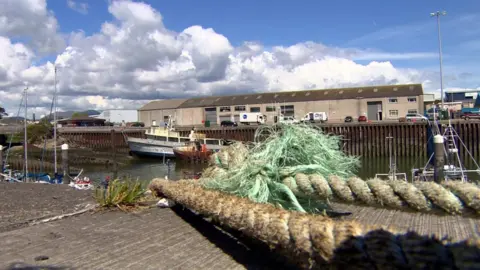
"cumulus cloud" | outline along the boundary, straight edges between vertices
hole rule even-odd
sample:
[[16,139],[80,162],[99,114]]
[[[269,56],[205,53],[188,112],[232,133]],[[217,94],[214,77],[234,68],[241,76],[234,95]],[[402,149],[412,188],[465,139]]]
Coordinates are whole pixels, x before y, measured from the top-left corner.
[[41,53],[45,53],[58,52],[64,48],[64,40],[58,32],[58,24],[56,19],[52,13],[47,10],[47,5],[46,0],[3,0],[0,6],[0,35],[29,41],[33,47]]
[[67,0],[67,6],[71,9],[79,13],[84,15],[88,14],[88,4],[86,3],[80,2],[76,2],[72,0]]
[[[359,85],[421,83],[430,77],[422,71],[395,67],[387,59],[431,58],[429,53],[394,54],[372,50],[362,50],[351,48],[335,48],[312,42],[304,42],[289,46],[276,46],[266,49],[261,43],[248,41],[237,47],[233,46],[226,37],[212,29],[196,25],[191,26],[180,32],[175,32],[165,27],[161,13],[145,3],[122,0],[109,1],[108,11],[113,18],[101,25],[99,32],[89,35],[81,31],[69,34],[66,47],[55,57],[55,61],[39,65],[33,65],[36,58],[35,50],[52,51],[61,47],[56,18],[47,9],[45,1],[37,0],[7,0],[7,10],[13,12],[0,11],[0,92],[10,97],[5,105],[12,110],[20,100],[19,93],[27,84],[37,99],[36,108],[48,111],[54,87],[54,65],[58,66],[57,73],[58,88],[60,93],[58,104],[63,109],[85,109],[138,108],[150,99],[185,97],[265,91],[316,89]],[[25,44],[12,42],[12,37],[29,36],[35,46],[31,48]],[[358,64],[358,59],[371,61],[366,64]]]

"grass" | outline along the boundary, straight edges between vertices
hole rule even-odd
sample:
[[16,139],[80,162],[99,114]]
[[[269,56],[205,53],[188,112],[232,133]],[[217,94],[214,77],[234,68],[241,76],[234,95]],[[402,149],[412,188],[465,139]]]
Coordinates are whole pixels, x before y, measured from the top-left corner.
[[107,189],[103,188],[99,188],[95,190],[95,198],[98,204],[102,207],[117,207],[123,210],[126,207],[134,207],[140,204],[145,193],[146,189],[142,183],[138,181],[128,180],[130,179],[124,180],[117,179],[110,182]]

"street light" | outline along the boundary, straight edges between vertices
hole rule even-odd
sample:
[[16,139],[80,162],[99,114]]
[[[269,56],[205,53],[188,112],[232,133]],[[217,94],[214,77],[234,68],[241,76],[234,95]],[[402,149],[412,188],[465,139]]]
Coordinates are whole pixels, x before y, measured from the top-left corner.
[[440,77],[441,97],[441,104],[442,110],[444,107],[444,100],[443,81],[443,72],[442,53],[441,33],[440,26],[440,16],[444,16],[447,14],[446,11],[437,11],[429,14],[432,17],[437,17],[437,25],[438,35],[439,51],[440,71]]

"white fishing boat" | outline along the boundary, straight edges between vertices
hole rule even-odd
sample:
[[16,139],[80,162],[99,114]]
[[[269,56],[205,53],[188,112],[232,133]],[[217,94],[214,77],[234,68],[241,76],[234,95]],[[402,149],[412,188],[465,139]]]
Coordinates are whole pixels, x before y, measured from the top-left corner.
[[226,142],[222,139],[206,138],[205,134],[196,133],[193,129],[188,137],[181,136],[179,132],[175,131],[172,117],[170,116],[166,127],[152,127],[145,132],[147,138],[137,138],[127,137],[126,140],[130,149],[131,153],[139,156],[143,156],[167,158],[171,158],[176,157],[172,148],[184,146],[187,143],[193,141],[206,145],[208,150],[219,151]]
[[[462,140],[454,128],[451,123],[451,119],[448,120],[448,124],[444,125],[441,125],[437,122],[436,115],[433,115],[434,120],[427,125],[427,136],[431,133],[428,139],[427,146],[427,152],[429,159],[423,168],[412,168],[412,180],[423,181],[434,181],[436,177],[435,168],[434,138],[437,135],[441,135],[440,137],[443,141],[443,157],[445,158],[445,162],[440,170],[445,180],[455,180],[464,182],[468,181],[468,174],[475,173],[480,175],[480,166]],[[464,153],[466,153],[466,158],[470,158],[475,168],[471,169],[466,168],[462,159],[459,154],[459,148],[463,148]]]

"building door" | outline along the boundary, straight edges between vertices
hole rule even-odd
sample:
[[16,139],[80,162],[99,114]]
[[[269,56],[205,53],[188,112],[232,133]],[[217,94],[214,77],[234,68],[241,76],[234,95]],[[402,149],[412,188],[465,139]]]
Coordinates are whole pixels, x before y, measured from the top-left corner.
[[367,118],[370,120],[381,120],[381,117],[380,117],[382,110],[382,102],[380,101],[376,101],[372,102],[367,102]]
[[205,108],[205,120],[210,122],[210,124],[218,124],[217,121],[217,112],[216,107],[211,107],[213,108]]
[[237,123],[241,122],[240,121],[240,115],[234,115],[233,119],[235,119],[233,121]]
[[221,115],[223,116],[219,116],[219,120],[221,124],[222,121],[232,121],[232,119],[231,115]]

